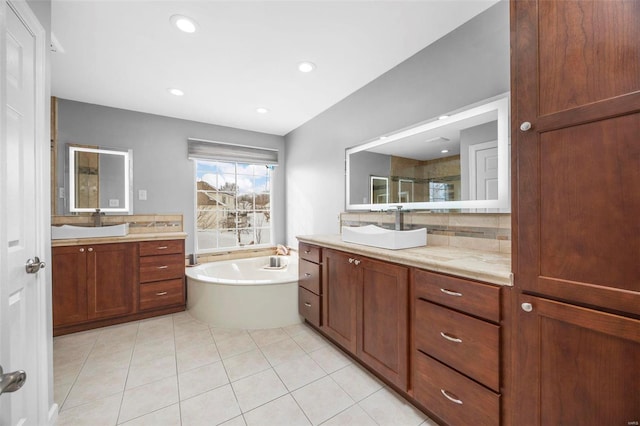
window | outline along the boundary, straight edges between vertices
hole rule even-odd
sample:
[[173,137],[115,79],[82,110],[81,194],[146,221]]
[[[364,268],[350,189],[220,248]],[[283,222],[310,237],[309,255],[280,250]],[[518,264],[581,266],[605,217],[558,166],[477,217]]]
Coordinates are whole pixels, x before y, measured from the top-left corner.
[[271,173],[273,166],[262,164],[251,164],[228,161],[219,161],[196,159],[196,223],[198,252],[205,252],[219,249],[258,245],[272,245],[271,199]]

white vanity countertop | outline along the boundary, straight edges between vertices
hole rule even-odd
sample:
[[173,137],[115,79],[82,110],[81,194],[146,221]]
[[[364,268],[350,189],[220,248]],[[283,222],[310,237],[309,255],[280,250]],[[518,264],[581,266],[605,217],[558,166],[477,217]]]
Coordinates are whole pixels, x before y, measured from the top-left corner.
[[468,249],[446,246],[429,246],[398,250],[391,250],[350,243],[343,242],[340,235],[310,235],[296,237],[299,241],[370,257],[376,259],[467,278],[499,285],[513,286],[513,275],[511,271],[511,254]]
[[51,247],[70,246],[75,246],[91,244],[104,244],[113,243],[136,242],[147,241],[166,240],[185,239],[188,235],[184,232],[160,232],[158,233],[131,233],[125,236],[92,238],[82,238],[64,239],[52,240]]

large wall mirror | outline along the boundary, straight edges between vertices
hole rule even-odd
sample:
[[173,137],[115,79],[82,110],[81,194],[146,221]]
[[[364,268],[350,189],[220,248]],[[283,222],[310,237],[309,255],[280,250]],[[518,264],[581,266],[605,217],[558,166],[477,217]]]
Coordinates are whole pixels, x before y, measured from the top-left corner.
[[132,161],[132,150],[118,150],[84,147],[69,145],[68,150],[68,168],[69,172],[68,185],[69,211],[73,213],[84,212],[95,212],[98,208],[101,212],[126,213],[131,214],[132,183],[131,179]]
[[346,150],[346,210],[385,210],[401,204],[403,209],[420,210],[459,210],[473,212],[508,212],[510,207],[509,150],[509,102],[507,94],[431,120]]

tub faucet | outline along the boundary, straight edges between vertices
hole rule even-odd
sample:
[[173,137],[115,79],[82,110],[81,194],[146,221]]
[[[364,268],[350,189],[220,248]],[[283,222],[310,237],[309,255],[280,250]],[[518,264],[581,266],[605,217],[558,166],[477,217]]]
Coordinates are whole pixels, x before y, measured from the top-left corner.
[[398,231],[402,230],[402,205],[397,205],[399,206],[393,206],[393,209],[390,209],[387,211],[395,213],[395,230]]
[[94,213],[92,213],[94,224],[95,227],[101,227],[102,225],[102,215],[103,217],[105,213],[101,212],[99,208],[96,208]]
[[289,254],[289,249],[282,245],[278,244],[276,250],[276,255],[285,255],[285,256]]

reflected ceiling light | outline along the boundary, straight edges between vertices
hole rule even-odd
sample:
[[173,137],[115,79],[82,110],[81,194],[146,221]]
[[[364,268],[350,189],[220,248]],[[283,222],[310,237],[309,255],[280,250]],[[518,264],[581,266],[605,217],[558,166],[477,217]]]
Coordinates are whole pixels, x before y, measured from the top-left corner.
[[316,68],[316,65],[315,64],[311,62],[306,61],[304,62],[299,63],[298,67],[299,71],[304,73],[308,73],[312,71]]
[[450,115],[442,115],[438,117],[439,120],[443,120],[450,117],[448,116]]
[[176,96],[183,96],[184,94],[185,93],[181,90],[176,88],[168,88],[167,91],[173,95]]
[[196,22],[192,19],[188,17],[181,15],[174,15],[170,17],[170,22],[180,30],[187,33],[194,33],[197,28]]
[[262,107],[258,107],[257,109],[256,107],[256,112],[260,114],[265,114],[269,112],[269,109]]
[[447,153],[450,151],[448,149],[444,149],[440,151],[442,152],[440,153],[444,153],[442,154]]

